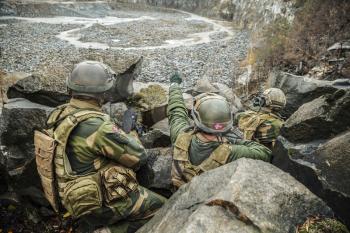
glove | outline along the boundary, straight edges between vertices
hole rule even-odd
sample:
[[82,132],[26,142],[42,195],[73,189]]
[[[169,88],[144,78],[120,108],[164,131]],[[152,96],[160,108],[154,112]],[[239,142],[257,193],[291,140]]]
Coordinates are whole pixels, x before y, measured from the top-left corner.
[[170,82],[173,83],[181,84],[182,83],[182,79],[178,73],[179,72],[175,72],[170,78]]

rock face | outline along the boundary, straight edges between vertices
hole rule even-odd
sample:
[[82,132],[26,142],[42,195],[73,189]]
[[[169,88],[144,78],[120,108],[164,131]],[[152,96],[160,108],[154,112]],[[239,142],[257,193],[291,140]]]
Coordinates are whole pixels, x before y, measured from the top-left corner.
[[[54,107],[66,103],[70,98],[66,90],[65,82],[66,78],[69,74],[68,70],[62,77],[46,77],[39,74],[29,74],[25,77],[17,82],[8,89],[7,94],[7,98],[25,98],[33,102]],[[137,60],[125,61],[118,67],[111,66],[118,75],[117,76],[116,84],[111,93],[111,98],[112,102],[116,102],[124,100],[133,94],[133,80],[141,73],[142,57]]]
[[290,117],[285,123],[281,131],[282,135],[292,142],[307,142],[312,140],[329,138],[332,135],[334,135],[344,131],[350,127],[350,90],[346,91],[344,90],[340,90],[335,93],[323,96],[303,105],[293,114]]
[[34,129],[44,127],[48,114],[51,112],[52,108],[34,103],[24,99],[12,99],[3,107],[0,125],[0,145],[1,143],[0,161],[5,168],[6,172],[10,178],[15,180],[11,181],[11,185],[21,187],[40,184],[36,171],[36,166],[34,158],[34,148],[33,141]]
[[205,1],[199,0],[124,0],[123,2],[148,4],[156,6],[160,6],[174,8],[192,12],[202,15],[212,17],[221,18],[226,20],[230,20],[242,26],[250,28],[256,28],[269,22],[278,17],[284,17],[289,20],[293,20],[294,10],[291,2],[287,2],[280,0],[276,1],[266,0],[254,0],[250,1],[230,0],[209,0]]
[[349,167],[350,161],[350,152],[349,148],[350,138],[350,115],[349,111],[350,103],[350,90],[346,91],[340,90],[331,95],[322,96],[312,101],[301,106],[286,122],[281,131],[283,136],[279,137],[273,153],[274,157],[273,164],[285,171],[289,173],[306,186],[313,192],[327,202],[327,203],[334,211],[336,215],[348,226],[350,226],[350,171]]
[[[194,96],[204,93],[208,92],[212,92],[220,95],[226,98],[227,100],[231,105],[232,111],[233,113],[237,113],[239,111],[243,110],[243,106],[240,98],[234,93],[233,89],[224,84],[216,82],[215,83],[211,83],[209,79],[205,78],[198,80],[194,88],[187,91],[188,92]],[[187,107],[188,105],[190,110],[191,108],[192,110],[192,99],[194,98],[190,98],[184,95],[184,99]]]
[[276,73],[272,73],[267,84],[271,87],[276,87],[282,89],[286,95],[287,99],[287,103],[285,108],[282,112],[282,116],[288,117],[296,111],[301,105],[321,96],[328,93],[333,93],[338,90],[343,89],[350,89],[350,84],[349,80],[339,80],[331,81],[319,80],[311,78],[307,76],[298,76],[283,72]]
[[148,223],[141,228],[137,233],[156,232],[235,232],[239,233],[246,232],[295,232],[296,226],[303,223],[309,215],[319,214],[328,216],[332,215],[332,211],[325,203],[292,177],[273,166],[265,162],[247,159],[241,159],[198,176],[189,183],[180,188]]

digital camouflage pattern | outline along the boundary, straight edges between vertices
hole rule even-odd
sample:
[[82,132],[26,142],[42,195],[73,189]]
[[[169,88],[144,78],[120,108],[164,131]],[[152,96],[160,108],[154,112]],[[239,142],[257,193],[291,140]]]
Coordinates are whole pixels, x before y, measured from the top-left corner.
[[[172,171],[172,177],[175,187],[178,187],[184,183],[188,182],[192,177],[199,174],[205,170],[209,170],[215,167],[215,165],[209,165],[209,169],[202,166],[207,162],[220,161],[217,167],[243,157],[255,159],[259,159],[265,161],[270,161],[271,155],[271,151],[266,147],[255,142],[242,140],[236,135],[232,133],[225,134],[221,141],[209,141],[204,138],[201,133],[191,131],[187,132],[186,131],[191,125],[187,110],[185,106],[180,87],[176,84],[171,84],[169,92],[168,115],[170,127],[170,134],[172,143],[175,147],[174,152],[174,159]],[[215,159],[209,159],[217,148],[220,148]]]
[[235,114],[235,122],[240,130],[244,133],[244,139],[249,140],[253,140],[258,142],[272,149],[279,134],[282,126],[284,122],[281,118],[267,109],[264,108],[260,111],[251,111],[251,110],[244,112]]
[[[83,232],[89,232],[100,226],[108,226],[110,232],[134,232],[154,215],[156,210],[162,206],[166,199],[138,185],[134,171],[138,169],[146,160],[145,150],[139,141],[134,137],[125,133],[104,114],[100,112],[98,105],[95,101],[72,99],[69,104],[58,108],[51,115],[48,122],[49,125],[57,119],[62,119],[55,128],[54,135],[61,144],[65,145],[64,135],[70,134],[66,144],[65,154],[58,146],[56,151],[55,164],[59,193],[64,207],[75,217],[79,217]],[[76,127],[70,132],[70,128],[66,126],[70,121],[74,123],[74,119],[70,119],[72,114],[78,122]]]

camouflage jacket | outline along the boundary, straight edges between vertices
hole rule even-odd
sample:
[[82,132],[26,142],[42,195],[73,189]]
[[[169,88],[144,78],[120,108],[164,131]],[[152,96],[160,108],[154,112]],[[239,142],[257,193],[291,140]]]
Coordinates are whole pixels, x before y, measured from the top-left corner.
[[[188,111],[185,106],[180,87],[175,84],[170,87],[169,94],[169,100],[167,112],[170,126],[170,136],[173,145],[179,136],[183,134],[183,132],[191,126]],[[242,140],[234,135],[230,134],[225,135],[226,142],[229,142],[230,152],[225,162],[227,163],[243,157],[263,160],[266,161],[270,161],[271,155],[271,151],[266,147],[255,142]],[[200,133],[195,133],[192,137],[188,152],[189,156],[189,162],[195,166],[199,165],[209,157],[215,149],[219,147],[222,143],[217,141],[208,141],[204,140]]]
[[263,109],[259,112],[250,110],[248,111],[236,114],[234,121],[242,132],[244,133],[244,139],[249,140],[253,140],[258,142],[272,149],[277,138],[280,132],[280,130],[284,122],[278,115],[272,112],[267,109]]
[[[125,133],[113,122],[109,120],[105,121],[100,118],[89,118],[78,125],[72,132],[67,143],[66,152],[73,171],[78,175],[82,175],[96,171],[100,168],[112,161],[129,168],[136,169],[145,162],[146,158],[145,150],[139,141],[134,137]],[[76,109],[88,109],[97,111],[101,111],[98,105],[93,102],[72,99],[64,111],[62,115]]]

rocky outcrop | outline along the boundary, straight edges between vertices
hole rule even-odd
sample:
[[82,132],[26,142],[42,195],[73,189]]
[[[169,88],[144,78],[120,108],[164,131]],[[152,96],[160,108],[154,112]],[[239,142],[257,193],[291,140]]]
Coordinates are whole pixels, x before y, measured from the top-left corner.
[[326,139],[334,135],[342,132],[346,130],[350,127],[350,90],[346,91],[344,90],[340,90],[332,94],[325,95],[303,105],[294,113],[288,119],[285,123],[281,131],[282,135],[286,137],[289,141],[296,142],[307,142],[319,139]]
[[147,150],[147,162],[145,166],[141,167],[137,174],[138,180],[141,185],[148,188],[153,190],[161,194],[166,196],[170,196],[172,188],[171,177],[172,152],[173,150],[170,147],[166,148],[156,148]]
[[34,156],[34,147],[33,142],[34,130],[38,128],[43,128],[45,125],[46,119],[52,108],[34,103],[24,99],[11,99],[8,103],[3,106],[0,124],[0,145],[1,143],[0,161],[5,169],[6,173],[9,178],[12,187],[16,187],[20,189],[34,185],[40,187],[40,181],[36,171],[36,166]]
[[166,232],[170,233],[175,232],[235,232],[239,233],[246,232],[295,232],[296,226],[303,223],[309,215],[321,214],[327,216],[332,215],[332,211],[325,203],[292,177],[273,166],[265,162],[247,159],[241,159],[214,170],[204,173],[179,189],[148,223],[137,232]]
[[276,72],[271,74],[268,81],[268,86],[272,87],[276,87],[282,89],[286,95],[287,99],[287,103],[285,108],[282,112],[282,116],[288,117],[292,115],[300,106],[325,94],[329,93],[333,93],[338,90],[343,89],[350,89],[350,84],[349,80],[345,79],[330,81],[313,79],[312,77],[306,76],[299,76],[283,72]]
[[303,105],[286,121],[285,125],[281,131],[283,136],[280,136],[273,152],[274,157],[273,164],[285,171],[289,173],[310,189],[314,193],[323,199],[334,211],[337,217],[350,227],[350,185],[350,171],[349,167],[350,161],[350,152],[349,148],[350,138],[350,117],[349,113],[350,101],[350,91],[339,90],[332,95],[325,95]]
[[[66,90],[66,77],[69,73],[66,73],[65,76],[52,78],[53,77],[46,77],[39,74],[29,74],[18,81],[7,90],[7,98],[25,98],[33,102],[54,107],[66,103],[70,97]],[[112,65],[111,66],[117,74],[116,84],[111,92],[111,101],[114,102],[125,100],[133,94],[133,80],[141,73],[142,58],[135,60],[121,62],[117,67]]]
[[[196,84],[193,89],[190,89],[186,91],[188,93],[194,96],[204,93],[210,92],[218,94],[226,98],[229,103],[231,104],[232,112],[236,113],[243,110],[243,106],[240,98],[234,93],[233,89],[224,84],[216,82],[215,83],[211,83],[209,79],[205,78],[198,80]],[[190,110],[192,109],[193,101],[193,100],[192,96],[188,97],[184,95],[184,99],[186,104]]]

